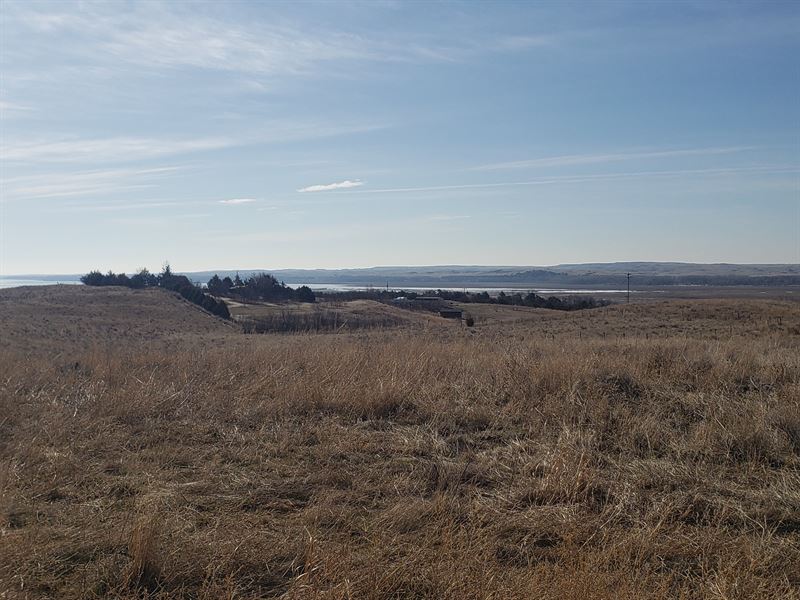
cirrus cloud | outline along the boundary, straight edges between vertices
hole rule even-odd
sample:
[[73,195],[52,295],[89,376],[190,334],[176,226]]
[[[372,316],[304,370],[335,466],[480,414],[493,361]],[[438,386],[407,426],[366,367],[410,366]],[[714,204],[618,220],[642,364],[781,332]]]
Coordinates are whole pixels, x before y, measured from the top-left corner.
[[233,198],[231,199],[227,199],[219,200],[219,204],[230,205],[237,205],[256,202],[257,200],[254,198]]
[[361,186],[363,183],[360,179],[354,180],[347,180],[340,182],[328,184],[319,184],[309,186],[296,190],[301,193],[310,192],[331,191],[332,190],[352,188]]

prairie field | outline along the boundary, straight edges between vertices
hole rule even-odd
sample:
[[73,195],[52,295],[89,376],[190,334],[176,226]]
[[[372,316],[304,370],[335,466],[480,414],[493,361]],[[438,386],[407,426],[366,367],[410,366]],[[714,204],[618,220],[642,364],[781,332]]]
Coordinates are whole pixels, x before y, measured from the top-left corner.
[[475,328],[410,312],[408,324],[313,334],[246,334],[161,290],[61,288],[0,291],[0,598],[373,599],[585,599],[800,599],[800,303],[775,300],[729,299],[651,301],[573,312],[488,305],[464,305],[476,318]]

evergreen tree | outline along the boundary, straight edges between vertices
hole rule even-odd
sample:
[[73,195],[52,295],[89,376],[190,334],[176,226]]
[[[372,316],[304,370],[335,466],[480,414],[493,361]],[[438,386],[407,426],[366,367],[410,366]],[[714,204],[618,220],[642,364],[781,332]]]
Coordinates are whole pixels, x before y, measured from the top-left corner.
[[207,285],[209,292],[215,295],[220,295],[224,292],[222,279],[221,281],[217,274],[214,274],[212,278],[208,281]]
[[304,285],[305,286],[301,286],[295,290],[295,299],[300,302],[309,303],[314,303],[316,299],[314,292],[309,287]]

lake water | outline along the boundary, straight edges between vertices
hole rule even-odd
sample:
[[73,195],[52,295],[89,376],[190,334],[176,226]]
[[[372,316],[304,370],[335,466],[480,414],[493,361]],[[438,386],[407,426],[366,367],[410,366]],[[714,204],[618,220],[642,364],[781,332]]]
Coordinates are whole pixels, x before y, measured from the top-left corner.
[[[521,287],[492,288],[482,287],[444,287],[438,288],[434,286],[420,287],[407,286],[401,289],[410,292],[421,292],[439,289],[458,292],[463,291],[475,293],[487,292],[492,295],[496,295],[501,291],[508,293],[523,293],[533,292],[540,295],[591,294],[624,294],[628,290],[614,289],[608,290],[592,289],[547,288]],[[80,285],[80,280],[66,276],[62,280],[52,279],[0,278],[0,289],[25,286],[53,285],[57,284]],[[362,291],[372,289],[379,290],[384,288],[353,284],[301,283],[289,283],[293,287],[306,285],[313,290],[323,292],[335,292]],[[632,289],[630,293],[637,293]]]
[[76,285],[81,283],[79,280],[75,279],[66,278],[62,280],[27,279],[23,278],[6,278],[0,277],[0,289],[24,286],[33,286],[48,285],[63,284]]

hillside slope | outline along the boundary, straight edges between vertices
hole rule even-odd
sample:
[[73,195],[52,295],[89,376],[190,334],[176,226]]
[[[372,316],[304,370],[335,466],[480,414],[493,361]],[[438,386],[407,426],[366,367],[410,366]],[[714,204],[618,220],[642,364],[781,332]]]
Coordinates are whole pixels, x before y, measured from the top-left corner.
[[123,348],[127,345],[156,343],[163,344],[186,335],[226,333],[232,330],[228,324],[172,293],[159,289],[136,290],[119,287],[94,288],[82,286],[56,285],[24,287],[0,290],[0,351],[31,352],[64,352],[108,347]]

